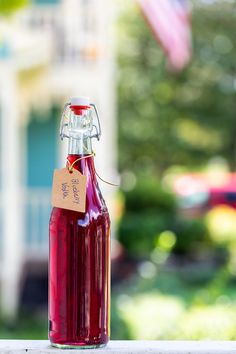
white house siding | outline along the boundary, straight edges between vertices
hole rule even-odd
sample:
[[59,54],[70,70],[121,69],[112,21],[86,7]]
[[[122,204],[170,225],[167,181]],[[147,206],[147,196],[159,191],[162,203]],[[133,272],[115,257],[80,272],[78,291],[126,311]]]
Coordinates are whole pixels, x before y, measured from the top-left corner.
[[[15,55],[15,67],[11,63],[11,58],[5,60],[6,71],[0,60],[0,68],[1,84],[0,88],[1,126],[1,160],[0,164],[1,184],[0,220],[2,220],[0,231],[2,246],[2,253],[0,257],[1,275],[1,307],[7,317],[12,317],[16,314],[18,306],[18,291],[19,279],[24,262],[29,258],[32,260],[40,258],[46,261],[47,257],[47,237],[41,237],[47,233],[47,225],[45,221],[48,217],[50,205],[49,191],[36,188],[32,189],[28,188],[25,181],[26,170],[25,159],[26,153],[25,134],[20,134],[19,126],[25,131],[29,117],[29,106],[40,107],[49,105],[53,101],[57,101],[62,108],[64,103],[73,95],[88,95],[96,104],[100,113],[102,128],[102,140],[98,143],[94,142],[94,149],[96,153],[96,168],[101,177],[110,181],[117,181],[116,166],[115,76],[115,64],[112,32],[113,20],[113,2],[109,0],[63,0],[57,5],[45,5],[35,6],[27,9],[16,17],[16,25],[29,33],[40,33],[41,38],[35,39],[26,51],[22,52],[17,61],[17,51]],[[25,70],[46,65],[46,69],[36,81],[37,85],[26,86],[25,95],[18,91],[18,87],[15,83],[19,70]],[[100,184],[108,205],[112,209],[115,192],[115,188],[102,183]],[[66,149],[67,141],[58,144],[58,166],[63,166],[65,162]],[[27,211],[30,210],[31,220],[30,225],[23,222]],[[18,100],[22,96],[17,109],[17,105],[11,105]],[[29,233],[23,228],[31,228]],[[26,238],[26,234],[30,234],[30,239]],[[10,145],[6,155],[6,147]]]

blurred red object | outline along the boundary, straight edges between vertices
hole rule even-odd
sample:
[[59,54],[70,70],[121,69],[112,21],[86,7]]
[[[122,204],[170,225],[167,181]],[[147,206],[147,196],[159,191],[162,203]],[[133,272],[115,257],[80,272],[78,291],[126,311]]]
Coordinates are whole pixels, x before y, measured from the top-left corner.
[[203,213],[205,211],[219,205],[227,205],[235,209],[236,209],[236,173],[214,172],[216,173],[193,173],[181,175],[175,179],[173,189],[177,196],[179,208],[181,210],[185,210],[189,216],[196,216]]

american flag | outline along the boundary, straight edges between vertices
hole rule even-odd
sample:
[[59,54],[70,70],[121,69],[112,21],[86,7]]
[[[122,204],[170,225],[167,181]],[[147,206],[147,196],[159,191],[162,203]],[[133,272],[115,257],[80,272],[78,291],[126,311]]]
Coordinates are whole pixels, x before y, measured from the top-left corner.
[[187,3],[187,0],[138,0],[140,7],[156,38],[163,48],[167,56],[169,65],[171,68],[178,71],[182,69],[187,65],[191,58],[192,45],[191,44],[191,27],[190,10]]

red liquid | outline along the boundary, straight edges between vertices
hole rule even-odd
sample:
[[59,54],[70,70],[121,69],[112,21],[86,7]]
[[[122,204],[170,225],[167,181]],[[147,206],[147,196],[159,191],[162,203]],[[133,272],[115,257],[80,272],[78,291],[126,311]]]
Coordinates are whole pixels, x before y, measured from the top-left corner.
[[[73,167],[87,176],[86,212],[82,213],[53,207],[50,223],[50,245],[49,268],[49,339],[54,345],[75,346],[100,346],[106,344],[109,338],[110,256],[110,221],[108,212],[97,183],[94,168],[93,156],[77,162]],[[71,163],[80,157],[79,155],[69,155],[68,159]]]

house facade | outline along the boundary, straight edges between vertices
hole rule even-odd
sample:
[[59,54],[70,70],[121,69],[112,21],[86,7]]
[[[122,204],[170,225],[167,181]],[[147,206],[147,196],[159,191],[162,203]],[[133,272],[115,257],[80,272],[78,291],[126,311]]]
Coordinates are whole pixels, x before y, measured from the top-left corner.
[[[1,250],[0,254],[1,274],[1,309],[6,316],[13,318],[17,311],[23,271],[27,262],[47,262],[48,250],[48,225],[51,207],[50,203],[51,193],[52,172],[54,168],[64,166],[68,141],[59,142],[59,127],[61,111],[65,102],[73,95],[87,95],[96,103],[101,117],[102,139],[99,143],[93,142],[96,153],[96,164],[98,173],[106,179],[117,180],[116,169],[116,132],[115,109],[115,68],[113,36],[113,13],[112,2],[107,0],[35,0],[33,4],[16,15],[10,25],[7,21],[2,29],[3,39],[0,43],[0,143],[0,195],[0,236]],[[108,203],[108,207],[112,208],[115,192],[114,188],[105,184],[100,185]]]

